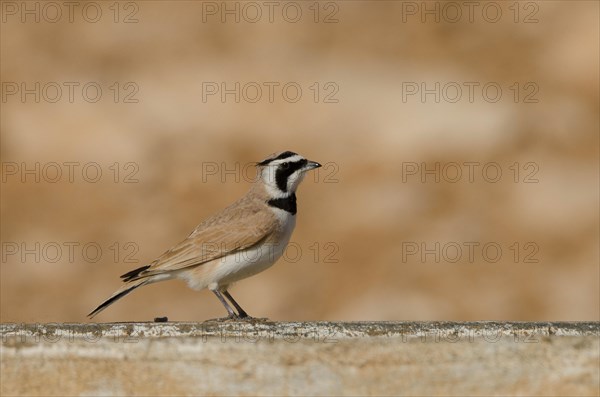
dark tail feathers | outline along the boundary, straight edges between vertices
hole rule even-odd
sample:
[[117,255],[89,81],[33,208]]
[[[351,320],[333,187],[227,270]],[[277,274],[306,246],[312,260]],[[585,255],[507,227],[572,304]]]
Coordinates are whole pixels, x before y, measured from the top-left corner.
[[135,289],[149,282],[148,278],[143,280],[139,280],[123,287],[112,295],[112,296],[105,301],[90,313],[87,316],[91,318],[118,300],[125,296],[131,292]]
[[147,265],[133,270],[120,276],[121,280],[122,278],[124,282],[127,282],[139,277],[141,273],[150,267],[150,265]]

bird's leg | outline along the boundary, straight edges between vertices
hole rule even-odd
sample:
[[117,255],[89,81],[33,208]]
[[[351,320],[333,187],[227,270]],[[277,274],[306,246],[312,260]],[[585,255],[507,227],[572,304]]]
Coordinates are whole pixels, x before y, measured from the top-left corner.
[[[231,307],[227,302],[223,296],[220,291],[216,290],[211,291],[214,293],[224,306],[226,309],[228,313],[228,318],[233,319],[240,317],[235,313]],[[234,304],[237,308],[237,304],[234,303]]]
[[240,318],[252,318],[252,317],[248,315],[234,299],[231,295],[226,289],[223,293],[229,300],[234,306],[237,310]]

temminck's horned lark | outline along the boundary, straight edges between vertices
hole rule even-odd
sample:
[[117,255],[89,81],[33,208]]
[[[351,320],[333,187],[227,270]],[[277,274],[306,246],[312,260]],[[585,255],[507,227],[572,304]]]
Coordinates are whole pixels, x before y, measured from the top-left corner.
[[[249,316],[226,290],[233,283],[256,274],[270,267],[280,258],[288,243],[295,226],[297,209],[295,193],[306,172],[322,165],[289,151],[277,153],[256,164],[258,168],[258,177],[247,194],[231,205],[203,222],[184,240],[172,248],[148,265],[133,270],[121,276],[126,284],[90,313],[91,318],[116,301],[140,286],[172,279],[183,279],[195,290],[210,289],[225,307],[230,318],[244,318]],[[237,309],[237,314],[232,308],[225,298]]]

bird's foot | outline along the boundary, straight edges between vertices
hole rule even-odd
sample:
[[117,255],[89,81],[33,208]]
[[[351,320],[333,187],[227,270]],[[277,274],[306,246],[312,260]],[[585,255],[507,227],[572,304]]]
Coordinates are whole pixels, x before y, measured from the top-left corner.
[[256,319],[244,312],[242,312],[233,316],[233,319],[237,321],[253,321]]
[[246,314],[244,315],[246,316],[235,314],[230,314],[226,317],[217,318],[209,320],[210,321],[217,321],[221,322],[228,321],[240,321],[240,320],[244,321],[252,319],[254,319]]

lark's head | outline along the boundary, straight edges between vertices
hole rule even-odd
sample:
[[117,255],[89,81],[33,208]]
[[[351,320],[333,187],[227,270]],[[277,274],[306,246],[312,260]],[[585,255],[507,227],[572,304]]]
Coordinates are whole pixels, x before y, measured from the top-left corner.
[[303,179],[306,172],[316,168],[321,167],[321,164],[308,160],[302,156],[290,151],[276,153],[268,157],[264,160],[256,164],[259,170],[260,178],[267,188],[271,196],[275,198],[286,197],[294,194],[300,183]]

